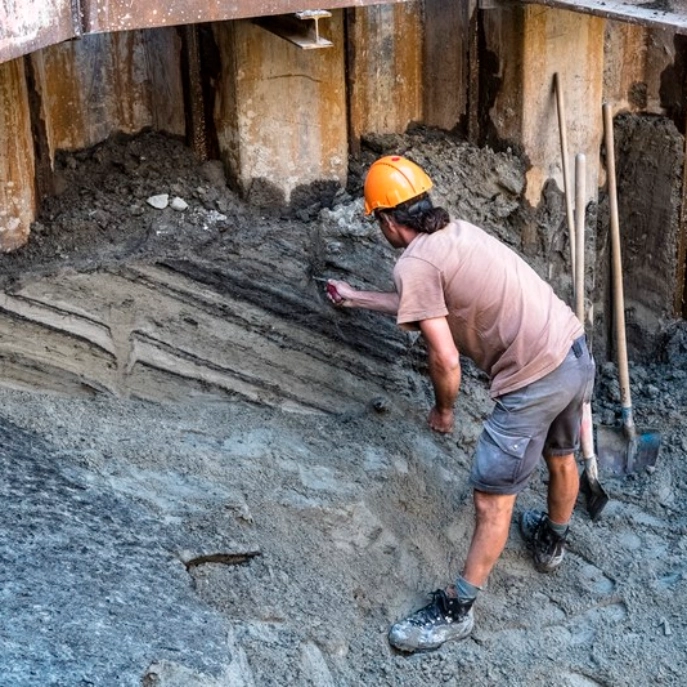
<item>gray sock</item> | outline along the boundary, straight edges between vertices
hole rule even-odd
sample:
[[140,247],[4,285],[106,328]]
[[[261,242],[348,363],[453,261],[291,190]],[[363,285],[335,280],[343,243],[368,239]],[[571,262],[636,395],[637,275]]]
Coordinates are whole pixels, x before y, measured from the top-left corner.
[[458,598],[463,601],[470,601],[475,599],[481,588],[474,585],[465,580],[462,576],[458,576],[455,582],[456,593]]
[[565,537],[568,531],[569,523],[562,524],[554,523],[549,518],[549,525],[551,529],[555,534],[561,538]]

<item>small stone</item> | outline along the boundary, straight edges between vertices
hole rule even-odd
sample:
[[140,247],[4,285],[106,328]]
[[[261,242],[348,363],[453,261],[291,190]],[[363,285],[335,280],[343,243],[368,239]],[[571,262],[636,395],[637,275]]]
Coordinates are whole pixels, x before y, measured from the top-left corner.
[[164,209],[168,206],[169,202],[169,198],[168,194],[160,194],[149,197],[146,202],[152,207],[160,210]]
[[373,409],[379,413],[383,413],[389,410],[389,405],[387,399],[381,396],[373,398],[371,404]]
[[181,198],[177,196],[172,199],[170,206],[174,211],[182,212],[188,209],[188,204]]
[[660,397],[660,392],[658,388],[654,385],[648,384],[645,388],[645,392],[648,397],[654,399]]
[[669,623],[667,619],[663,618],[660,623],[663,627],[663,631],[665,636],[671,636],[672,634],[672,630]]

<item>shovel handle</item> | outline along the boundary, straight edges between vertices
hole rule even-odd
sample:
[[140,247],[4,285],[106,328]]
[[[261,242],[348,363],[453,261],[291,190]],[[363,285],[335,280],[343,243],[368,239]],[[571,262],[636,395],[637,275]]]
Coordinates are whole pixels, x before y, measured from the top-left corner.
[[569,234],[571,257],[571,263],[573,274],[575,274],[575,226],[573,216],[573,202],[569,171],[568,149],[566,119],[565,101],[559,74],[555,72],[554,77],[554,84],[556,96],[562,164],[566,213],[566,218]]
[[[574,279],[576,314],[583,327],[585,318],[584,309],[585,281],[584,277],[585,263],[585,216],[586,194],[586,159],[584,154],[578,153],[575,159],[575,258]],[[585,403],[583,407],[582,420],[580,432],[580,440],[582,455],[585,461],[585,470],[595,472],[596,466],[591,407],[590,403]]]
[[623,423],[626,428],[634,428],[630,388],[626,336],[624,299],[622,265],[617,194],[613,124],[611,105],[606,102],[603,106],[603,112],[605,135],[611,238],[612,248],[614,317],[616,326],[616,340]]
[[576,240],[574,270],[575,278],[575,296],[576,314],[583,327],[585,319],[585,287],[585,216],[586,194],[586,159],[584,154],[578,153],[575,159],[575,237]]

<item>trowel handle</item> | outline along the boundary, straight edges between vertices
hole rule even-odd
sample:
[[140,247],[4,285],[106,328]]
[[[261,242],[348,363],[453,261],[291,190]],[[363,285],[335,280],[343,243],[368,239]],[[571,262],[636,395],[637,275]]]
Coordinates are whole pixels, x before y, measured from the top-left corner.
[[612,113],[610,104],[604,103],[603,108],[605,136],[611,235],[612,248],[614,317],[616,326],[616,340],[620,391],[623,420],[623,425],[627,427],[634,427],[632,411],[627,350],[622,267],[615,162],[615,154]]

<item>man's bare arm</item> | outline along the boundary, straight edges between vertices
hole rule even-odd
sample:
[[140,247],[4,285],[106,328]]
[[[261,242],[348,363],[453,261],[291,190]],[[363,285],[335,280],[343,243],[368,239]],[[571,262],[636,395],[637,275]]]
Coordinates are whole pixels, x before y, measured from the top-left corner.
[[328,290],[328,296],[331,302],[340,307],[361,308],[392,315],[397,315],[399,304],[399,295],[395,292],[360,291],[353,288],[347,283],[343,281],[329,279],[327,284],[334,287],[335,291]]
[[419,325],[427,346],[429,371],[435,394],[435,405],[430,412],[428,421],[432,429],[439,432],[449,433],[453,430],[454,420],[454,414],[453,407],[459,391],[461,379],[461,373],[459,353],[454,341],[446,317],[440,317],[420,321]]

